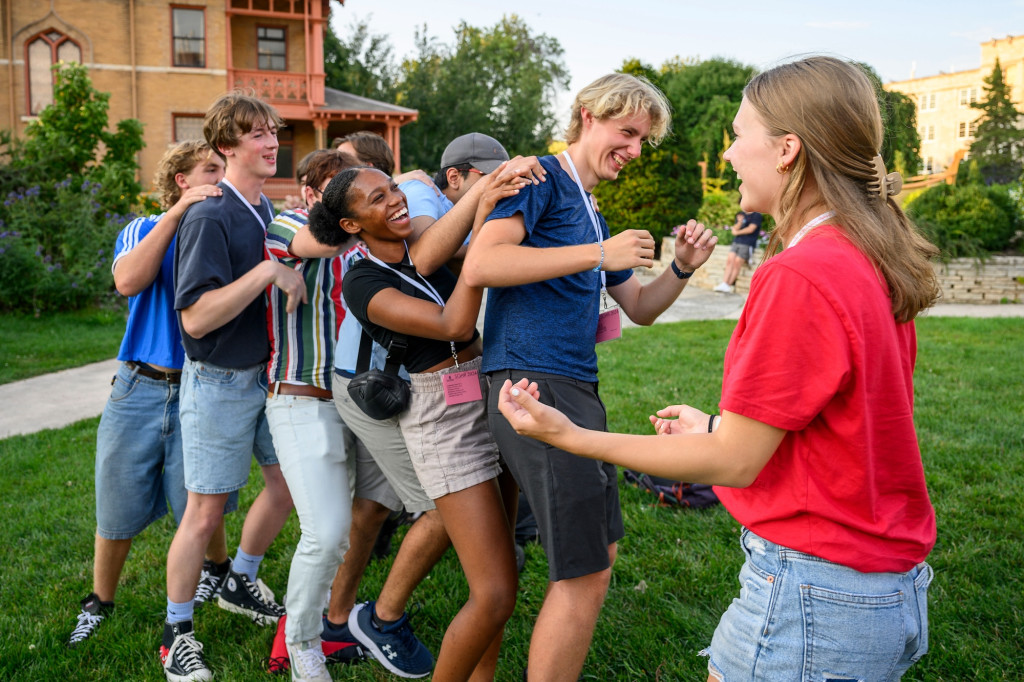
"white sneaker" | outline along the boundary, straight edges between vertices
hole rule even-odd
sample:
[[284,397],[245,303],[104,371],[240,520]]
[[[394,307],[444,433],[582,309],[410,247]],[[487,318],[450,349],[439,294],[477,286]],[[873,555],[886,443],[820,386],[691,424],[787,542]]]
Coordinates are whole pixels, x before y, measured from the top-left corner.
[[287,650],[289,655],[291,676],[293,682],[333,682],[326,666],[326,659],[322,649],[321,640],[318,638],[307,642],[295,645],[287,644]]
[[720,282],[713,290],[716,292],[725,293],[732,293],[735,287],[724,282]]

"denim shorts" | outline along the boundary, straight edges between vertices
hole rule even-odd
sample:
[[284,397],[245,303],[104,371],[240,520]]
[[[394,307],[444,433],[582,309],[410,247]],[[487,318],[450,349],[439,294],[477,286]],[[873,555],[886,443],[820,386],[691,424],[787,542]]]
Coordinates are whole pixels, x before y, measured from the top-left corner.
[[239,369],[224,368],[186,359],[183,370],[180,405],[185,477],[185,487],[190,491],[203,494],[219,494],[238,490],[246,484],[250,469],[250,457],[255,456],[260,467],[278,464],[265,414],[267,391],[266,364]]
[[[466,489],[497,477],[501,472],[498,449],[488,427],[484,400],[471,401],[453,405],[446,404],[442,382],[443,376],[452,373],[479,369],[483,361],[478,357],[471,361],[435,372],[411,374],[411,399],[408,409],[399,415],[399,422],[416,474],[426,493],[433,500]],[[481,384],[481,394],[486,393],[486,387]]]
[[[112,540],[131,539],[166,513],[169,505],[179,523],[184,512],[187,499],[184,480],[181,431],[179,421],[179,386],[140,375],[123,362],[113,380],[111,394],[105,406],[97,432],[95,483],[97,531],[101,537]],[[237,508],[237,495],[231,495],[225,512]]]
[[739,576],[741,591],[721,619],[708,650],[710,675],[726,682],[815,680],[880,682],[897,679],[928,650],[927,590],[933,575],[931,567],[923,562],[906,573],[865,573],[772,543],[744,528],[740,537],[746,559]]

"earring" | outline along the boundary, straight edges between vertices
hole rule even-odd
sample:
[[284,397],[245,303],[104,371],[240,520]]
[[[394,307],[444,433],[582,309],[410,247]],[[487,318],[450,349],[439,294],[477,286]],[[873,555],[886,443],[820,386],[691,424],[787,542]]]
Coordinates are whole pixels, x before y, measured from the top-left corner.
[[778,162],[780,163],[776,166],[776,170],[778,174],[783,175],[789,172],[790,166],[783,163],[784,162]]

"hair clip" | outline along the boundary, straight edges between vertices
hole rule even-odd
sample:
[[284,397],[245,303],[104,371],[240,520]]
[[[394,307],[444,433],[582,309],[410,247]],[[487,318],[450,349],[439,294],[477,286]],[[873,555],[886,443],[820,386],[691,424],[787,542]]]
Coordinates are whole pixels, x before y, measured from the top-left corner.
[[902,177],[900,173],[895,171],[887,174],[883,159],[880,155],[876,155],[873,159],[873,163],[876,173],[876,177],[867,183],[869,193],[879,196],[883,201],[887,200],[888,196],[899,194],[902,189]]

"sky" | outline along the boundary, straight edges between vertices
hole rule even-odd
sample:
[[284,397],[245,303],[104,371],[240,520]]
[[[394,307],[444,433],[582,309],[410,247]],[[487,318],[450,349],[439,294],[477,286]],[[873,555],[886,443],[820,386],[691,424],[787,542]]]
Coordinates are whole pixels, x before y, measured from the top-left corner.
[[519,0],[508,5],[490,0],[345,0],[344,7],[333,6],[332,24],[339,35],[346,36],[354,20],[367,20],[372,33],[388,35],[397,60],[415,55],[414,31],[425,26],[428,34],[447,44],[454,44],[454,27],[462,20],[479,28],[494,26],[504,14],[516,13],[535,32],[555,37],[564,49],[563,57],[572,78],[569,92],[559,95],[559,108],[569,108],[574,92],[599,76],[618,69],[626,58],[635,58],[656,67],[673,57],[728,58],[763,69],[797,55],[819,52],[870,63],[886,82],[979,68],[981,42],[1024,33],[1024,0],[976,0],[972,2],[887,0],[867,2],[860,0],[775,1],[723,0],[641,0],[613,1]]

